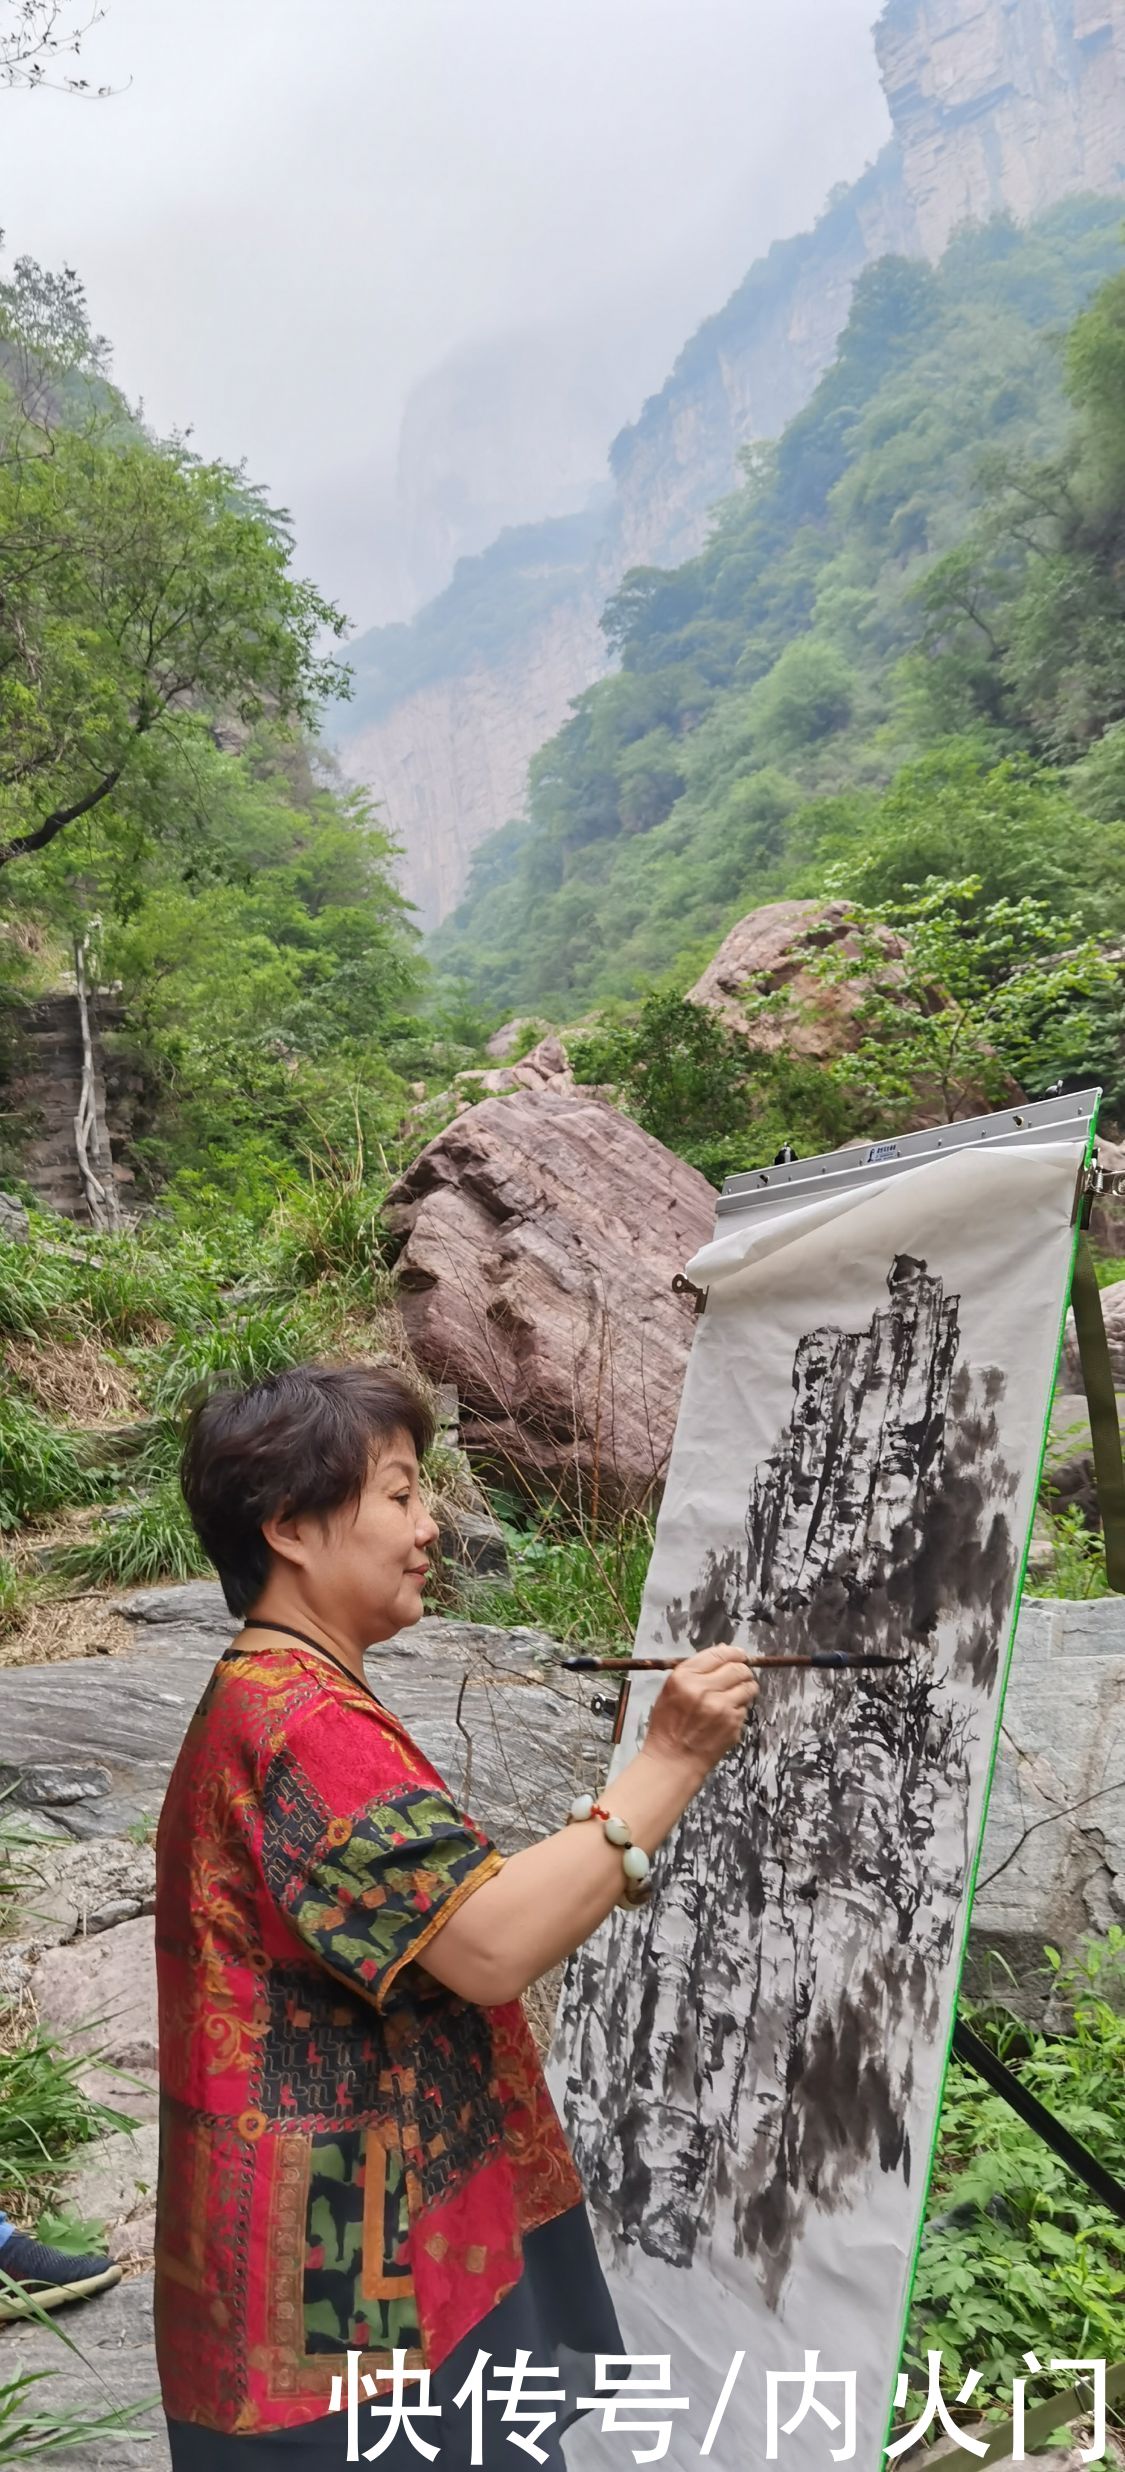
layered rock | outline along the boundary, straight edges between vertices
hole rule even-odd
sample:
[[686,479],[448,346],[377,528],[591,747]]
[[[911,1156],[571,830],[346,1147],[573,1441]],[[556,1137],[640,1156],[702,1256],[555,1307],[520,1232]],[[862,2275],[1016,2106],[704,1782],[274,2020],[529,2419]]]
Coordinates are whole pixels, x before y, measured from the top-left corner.
[[997,5],[995,0],[890,0],[876,32],[879,63],[898,143],[901,186],[921,249],[936,256],[959,223],[1007,209],[1023,220],[1074,191],[1110,193],[1121,187],[1125,157],[1125,0],[1020,0],[1020,6]]
[[473,851],[485,835],[522,811],[530,757],[563,724],[572,696],[608,668],[608,652],[598,624],[605,594],[591,575],[569,596],[532,621],[497,659],[483,650],[379,709],[343,738],[339,754],[348,777],[371,787],[402,850],[401,880],[424,929],[431,929],[451,910],[464,888]]
[[[610,450],[615,495],[594,544],[545,612],[512,626],[512,608],[521,612],[543,545],[530,532],[528,561],[484,559],[456,639],[442,642],[442,662],[409,690],[344,723],[340,749],[346,772],[371,787],[406,852],[404,881],[428,926],[455,907],[479,841],[524,809],[529,758],[564,721],[570,704],[608,665],[599,613],[626,571],[637,564],[675,565],[700,548],[711,507],[736,484],[740,449],[778,433],[807,400],[834,353],[860,272],[889,250],[938,257],[960,222],[1006,209],[1024,218],[1081,189],[1114,194],[1125,185],[1125,0],[890,0],[877,29],[877,50],[894,133],[890,146],[807,235],[775,244],[721,311],[691,337],[667,382]],[[378,634],[354,648],[361,673],[370,647]]]
[[[826,1065],[855,1051],[862,1041],[861,1014],[871,981],[857,968],[853,977],[848,964],[859,961],[859,936],[848,904],[793,900],[762,906],[737,923],[687,998],[709,1008],[762,1054],[783,1053]],[[937,1082],[920,1076],[915,1082],[910,1106],[898,1120],[900,1130],[913,1130],[946,1120],[947,1103]],[[999,1088],[966,1082],[955,1101],[952,1114],[959,1121],[988,1112],[998,1099],[1016,1104],[1024,1094],[1010,1077],[1002,1077]],[[876,931],[888,980],[896,979],[907,950],[902,939],[887,927]],[[926,989],[929,1011],[938,1012],[949,1000],[939,985]]]
[[[709,1008],[762,1052],[787,1052],[814,1061],[828,1061],[854,1048],[859,1040],[855,1014],[863,992],[862,979],[821,975],[819,965],[829,953],[846,959],[859,951],[853,917],[844,903],[789,900],[763,906],[737,922],[687,998]],[[888,931],[884,940],[889,961],[902,955],[903,944]]]
[[613,1108],[594,1097],[541,1088],[488,1099],[459,1118],[427,1146],[388,1198],[389,1223],[404,1241],[398,1264],[401,1310],[415,1356],[433,1379],[455,1382],[463,1404],[462,1435],[467,1445],[511,1481],[620,1502],[642,1502],[659,1485],[668,1460],[692,1330],[692,1308],[671,1286],[687,1259],[713,1232],[715,1196],[705,1179]]

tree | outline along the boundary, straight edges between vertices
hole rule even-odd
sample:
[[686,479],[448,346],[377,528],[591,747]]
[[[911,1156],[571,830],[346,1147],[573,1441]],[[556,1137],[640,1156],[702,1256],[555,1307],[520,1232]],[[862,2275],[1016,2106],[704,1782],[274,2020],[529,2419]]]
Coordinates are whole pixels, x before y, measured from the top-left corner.
[[1029,897],[982,902],[980,878],[968,877],[954,883],[933,878],[911,899],[857,912],[857,945],[824,958],[821,974],[862,988],[855,1016],[860,1043],[828,1069],[843,1086],[860,1095],[869,1122],[893,1122],[925,1105],[948,1123],[1010,1097],[1012,1079],[1033,1096],[1059,1078],[1086,1071],[1097,1080],[1096,1047],[1105,1036],[1104,1006],[1118,988],[1118,971],[1094,941]]
[[241,471],[199,462],[178,442],[158,449],[142,437],[117,440],[62,431],[45,450],[0,470],[0,869],[46,848],[67,828],[112,800],[118,813],[160,831],[159,809],[147,793],[146,742],[200,731],[203,708],[250,725],[268,710],[283,719],[312,721],[324,698],[341,690],[341,672],[317,649],[323,628],[340,634],[344,621],[313,587],[292,577],[285,526],[250,490]]
[[972,876],[980,884],[980,906],[1029,894],[1051,917],[1117,932],[1125,925],[1125,831],[1090,821],[1101,809],[1082,812],[1058,775],[1023,759],[993,763],[974,741],[954,739],[902,770],[889,790],[860,817],[845,809],[836,830],[828,814],[817,840],[818,880],[823,883],[823,861],[837,860],[833,887],[865,904],[906,901],[929,880],[960,881]]
[[34,88],[58,82],[70,93],[107,95],[109,88],[91,89],[87,80],[68,74],[57,82],[51,74],[65,58],[78,59],[85,38],[105,16],[105,8],[99,4],[77,12],[68,0],[2,0],[0,7],[0,86]]
[[578,1081],[612,1086],[622,1105],[645,1130],[700,1169],[714,1183],[775,1155],[782,1142],[797,1139],[803,1148],[830,1146],[846,1128],[845,1102],[830,1080],[798,1059],[760,1052],[706,1007],[670,993],[652,991],[632,1019],[605,1017],[591,1035],[569,1041],[570,1061]]

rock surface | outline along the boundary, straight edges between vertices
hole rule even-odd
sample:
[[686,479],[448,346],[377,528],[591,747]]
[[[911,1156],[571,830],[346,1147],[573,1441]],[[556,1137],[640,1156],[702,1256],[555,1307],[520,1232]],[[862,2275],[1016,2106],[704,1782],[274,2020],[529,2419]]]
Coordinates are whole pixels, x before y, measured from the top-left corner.
[[538,528],[527,533],[528,563],[518,568],[518,535],[503,536],[503,575],[491,594],[481,578],[486,616],[428,679],[366,719],[361,701],[337,734],[344,769],[385,804],[389,827],[408,855],[408,887],[428,926],[449,913],[464,889],[473,850],[493,831],[525,810],[529,759],[565,723],[571,702],[609,666],[601,613],[629,568],[676,565],[702,547],[714,505],[739,483],[738,453],[747,444],[774,437],[805,404],[836,350],[859,275],[888,252],[937,257],[963,220],[1009,210],[1022,219],[1079,190],[1113,193],[1125,182],[1125,0],[890,0],[877,31],[879,62],[893,129],[892,141],[806,235],[781,241],[686,345],[668,380],[611,446],[614,496],[602,540],[544,612],[511,625],[511,586],[541,585],[543,546]]
[[1086,1933],[1104,1934],[1113,1923],[1125,1924],[1125,1599],[1118,1597],[1088,1602],[1026,1601],[1020,1616],[973,1911],[968,1983],[975,1988],[994,1987],[1000,1997],[1033,2016],[1042,2016],[1051,1989],[1042,1954],[1045,1942],[1072,1953]]
[[112,2132],[90,2146],[66,2181],[66,2205],[77,2220],[106,2226],[106,2253],[122,2262],[138,2257],[150,2262],[153,2251],[159,2144],[158,2121],[152,2118],[138,2123],[137,2129]]
[[30,1990],[42,2024],[71,2048],[90,2051],[104,2069],[154,2071],[158,2063],[156,1985],[153,1958],[153,1922],[147,1915],[92,1938],[45,1949],[32,1969]]
[[[604,1765],[608,1726],[591,1715],[592,1690],[581,1678],[548,1672],[558,1646],[543,1632],[426,1617],[416,1627],[372,1651],[367,1664],[371,1685],[419,1740],[449,1781],[506,1847],[529,1842],[561,1815],[578,1785]],[[113,1846],[112,1861],[125,1860],[119,1840],[141,1820],[154,1825],[183,1733],[221,1652],[237,1628],[214,1581],[140,1591],[118,1603],[144,1645],[115,1659],[13,1669],[3,1677],[5,1741],[13,1758],[64,1754],[69,1741],[80,1737],[111,1773],[111,1794],[88,1809],[103,1825],[82,1844],[79,1856],[100,1860],[102,1839]],[[81,1808],[68,1804],[35,1819],[60,1824],[70,1839],[86,1828]]]
[[155,1858],[152,1845],[114,1837],[77,1842],[66,1833],[61,1839],[16,1844],[12,1858],[19,1883],[13,1920],[15,1938],[41,1949],[100,1934],[153,1909],[155,1886]]
[[519,1016],[504,1023],[487,1041],[486,1052],[495,1063],[505,1063],[511,1060],[513,1050],[527,1031],[542,1027],[533,1017]]
[[[858,957],[859,944],[849,905],[843,902],[783,901],[754,910],[736,924],[701,977],[688,992],[688,1000],[707,1007],[745,1038],[751,1048],[766,1054],[786,1053],[813,1063],[828,1063],[854,1051],[859,1042],[858,1012],[867,989],[864,978],[820,974],[826,958],[835,966]],[[899,1129],[914,1130],[944,1119],[946,1108],[936,1088],[919,1084]],[[885,928],[877,933],[892,981],[906,949],[902,939]],[[962,1119],[987,1112],[991,1103],[981,1088],[965,1089],[955,1114]],[[934,1010],[945,1002],[940,989],[931,990]],[[1012,1081],[1006,1093],[1014,1103],[1022,1094]]]
[[[847,904],[789,900],[766,905],[748,914],[732,929],[707,969],[688,993],[688,1000],[707,1007],[744,1035],[752,1046],[768,1054],[783,1050],[819,1063],[849,1052],[858,1043],[854,1017],[861,983],[818,977],[815,965],[826,955],[850,957],[858,948]],[[756,1019],[748,1019],[746,1006],[760,999],[775,1000],[776,1009]],[[899,940],[887,934],[888,957],[894,959],[904,950]]]
[[545,1089],[574,1090],[574,1078],[565,1047],[557,1034],[552,1031],[523,1057],[513,1062],[502,1062],[483,1071],[470,1071],[458,1076],[458,1083],[477,1094],[501,1095],[521,1089],[535,1091]]
[[75,2447],[44,2459],[68,2472],[168,2472],[170,2460],[166,2431],[160,2407],[153,2342],[151,2274],[129,2279],[91,2301],[61,2314],[58,2321],[74,2350],[60,2342],[57,2334],[31,2324],[0,2329],[0,2378],[13,2378],[20,2373],[46,2373],[51,2381],[37,2390],[37,2410],[53,2408],[93,2419],[111,2411],[139,2407],[138,2415],[121,2434],[85,2438]]
[[489,1096],[504,1096],[519,1091],[574,1091],[575,1079],[564,1044],[556,1032],[547,1034],[527,1055],[512,1063],[502,1062],[487,1068],[471,1068],[456,1075],[453,1086],[422,1103],[407,1116],[406,1123],[417,1144],[421,1144],[448,1119],[451,1107],[460,1116]]
[[602,1100],[541,1089],[482,1102],[431,1142],[388,1196],[387,1219],[405,1243],[398,1262],[401,1312],[414,1353],[431,1378],[455,1382],[463,1403],[464,1442],[510,1476],[573,1490],[578,1483],[616,1501],[643,1500],[661,1479],[669,1454],[692,1331],[692,1308],[671,1289],[687,1258],[713,1233],[715,1196],[705,1179]]
[[15,1197],[5,1192],[0,1192],[0,1238],[12,1243],[27,1242],[29,1234],[29,1222],[26,1209]]

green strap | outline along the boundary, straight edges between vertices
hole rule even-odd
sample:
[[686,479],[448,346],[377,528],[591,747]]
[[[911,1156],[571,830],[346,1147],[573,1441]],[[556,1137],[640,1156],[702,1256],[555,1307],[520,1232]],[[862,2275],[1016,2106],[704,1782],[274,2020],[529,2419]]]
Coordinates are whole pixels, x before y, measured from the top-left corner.
[[1117,1403],[1099,1288],[1088,1240],[1084,1233],[1079,1236],[1072,1292],[1072,1301],[1080,1359],[1089,1412],[1097,1492],[1102,1521],[1107,1577],[1113,1591],[1125,1593],[1125,1481]]

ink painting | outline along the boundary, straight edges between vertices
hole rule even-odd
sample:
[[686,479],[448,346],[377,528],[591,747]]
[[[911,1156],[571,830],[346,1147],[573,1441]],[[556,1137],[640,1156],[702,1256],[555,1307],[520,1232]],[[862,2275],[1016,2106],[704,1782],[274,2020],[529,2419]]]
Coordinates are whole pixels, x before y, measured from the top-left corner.
[[[654,1897],[639,1914],[621,1909],[569,1964],[551,2070],[629,2347],[673,2356],[690,2407],[678,2413],[668,2463],[695,2463],[733,2356],[746,2353],[712,2456],[735,2465],[761,2453],[767,2371],[798,2371],[814,2349],[825,2372],[856,2371],[860,2462],[880,2461],[924,2206],[985,1803],[1070,1276],[1075,1188],[1084,1145],[954,1154],[832,1203],[798,1200],[721,1237],[688,1271],[706,1287],[638,1634],[637,1655],[668,1655],[734,1639],[764,1657],[828,1652],[893,1656],[893,1670],[767,1673],[741,1747],[723,1762],[656,1859]],[[811,2413],[784,2446],[795,2472],[830,2464],[836,2437]],[[659,1680],[636,1680],[615,1768],[638,1749]],[[597,2462],[588,2433],[568,2442],[574,2465]]]

